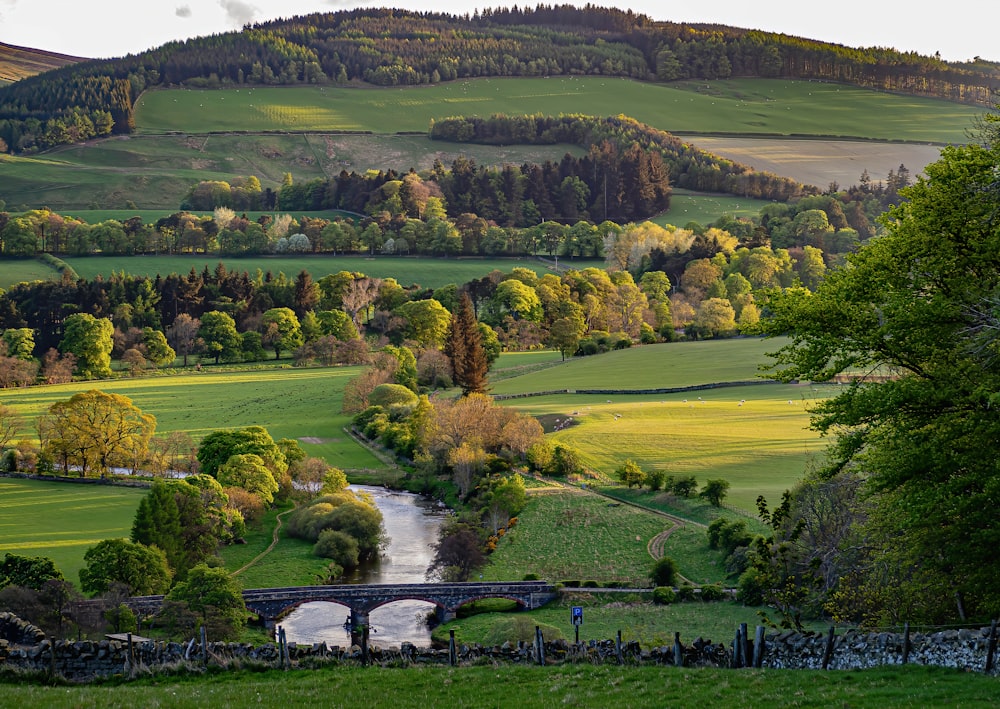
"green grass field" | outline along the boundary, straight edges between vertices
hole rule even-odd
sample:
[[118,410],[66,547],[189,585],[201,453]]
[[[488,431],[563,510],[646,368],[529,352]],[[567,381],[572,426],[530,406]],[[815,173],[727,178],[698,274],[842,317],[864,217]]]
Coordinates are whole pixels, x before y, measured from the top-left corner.
[[26,556],[42,556],[51,558],[69,581],[79,586],[79,570],[84,567],[83,556],[87,549],[105,539],[129,536],[136,509],[146,489],[90,484],[57,483],[13,478],[0,478],[0,554],[9,553]]
[[244,372],[215,372],[207,366],[204,371],[158,377],[87,382],[4,391],[4,403],[16,409],[29,423],[28,430],[33,431],[33,420],[54,402],[67,399],[75,393],[93,388],[128,396],[137,407],[157,418],[157,432],[187,431],[197,440],[213,430],[254,425],[264,426],[275,439],[286,438],[308,439],[301,443],[309,455],[324,458],[332,465],[345,469],[379,469],[385,467],[380,461],[344,434],[343,429],[350,419],[340,412],[343,387],[359,370],[354,367],[303,369],[274,367]]
[[145,92],[136,105],[136,122],[140,133],[279,130],[322,131],[340,130],[385,133],[427,130],[431,120],[458,115],[526,114],[537,113],[551,115],[577,113],[602,116],[621,113],[670,132],[794,134],[935,142],[966,142],[965,128],[982,109],[936,100],[882,93],[837,84],[773,79],[741,79],[661,85],[614,78],[589,77],[501,78],[456,81],[430,86],[381,89],[320,87],[230,89],[217,91],[176,89]]
[[418,135],[259,135],[138,136],[108,139],[82,145],[63,146],[42,155],[27,157],[0,155],[0,196],[10,208],[46,205],[61,212],[74,213],[99,204],[102,210],[125,209],[130,201],[145,209],[176,210],[190,187],[201,180],[230,180],[236,176],[257,175],[265,186],[278,187],[287,171],[298,182],[338,175],[342,170],[355,171],[394,169],[401,172],[430,169],[437,158],[447,165],[463,154],[482,164],[558,161],[566,153],[583,154],[581,147],[567,145],[503,147],[447,144]]
[[488,665],[475,667],[413,666],[406,668],[357,667],[334,664],[325,669],[299,671],[263,670],[226,671],[219,674],[148,678],[131,683],[81,686],[46,686],[10,680],[3,685],[4,703],[18,707],[131,709],[137,706],[170,708],[217,706],[310,707],[326,702],[342,706],[383,705],[403,709],[521,706],[540,707],[560,703],[568,706],[642,708],[714,706],[767,707],[773,706],[878,708],[883,709],[918,707],[993,707],[996,702],[996,678],[960,670],[916,666],[876,668],[862,671],[747,670],[572,664],[553,667]]
[[563,489],[531,494],[526,509],[518,516],[521,521],[510,530],[490,557],[490,562],[483,572],[484,580],[523,579],[527,573],[535,573],[540,578],[555,580],[576,579],[583,580],[620,581],[644,587],[648,585],[647,575],[652,561],[646,547],[649,540],[672,525],[665,519],[632,507],[611,504],[604,498],[581,490]]
[[756,338],[737,338],[733,339],[696,341],[650,345],[615,351],[596,356],[569,359],[557,368],[498,383],[491,390],[493,394],[514,394],[565,389],[655,389],[716,383],[756,380],[759,375],[759,364],[767,361],[767,353],[777,350],[782,341]]
[[[199,255],[189,256],[92,257],[64,258],[82,278],[92,279],[98,275],[106,277],[118,272],[154,277],[171,273],[187,274],[193,267],[199,274],[206,266],[211,272],[221,260],[229,271],[246,272],[253,276],[257,269],[277,275],[280,271],[293,280],[302,269],[309,271],[314,280],[342,270],[357,271],[373,277],[384,278],[393,277],[404,287],[416,284],[426,288],[437,288],[451,283],[462,284],[485,275],[495,269],[508,273],[515,267],[527,268],[540,275],[552,271],[547,265],[534,259],[496,259],[460,258],[446,259],[380,256],[374,257],[346,256],[272,256],[237,258]],[[603,261],[581,260],[577,261],[561,261],[561,264],[584,268],[590,266],[604,267]]]

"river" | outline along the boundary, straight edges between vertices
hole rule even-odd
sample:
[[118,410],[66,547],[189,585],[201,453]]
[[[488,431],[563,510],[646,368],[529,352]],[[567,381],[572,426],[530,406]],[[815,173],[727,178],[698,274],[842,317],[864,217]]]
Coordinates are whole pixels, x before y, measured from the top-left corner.
[[[434,503],[414,494],[391,491],[380,487],[352,486],[352,489],[369,493],[382,513],[389,543],[378,562],[362,567],[343,583],[426,583],[426,572],[433,558],[433,546],[447,511]],[[371,644],[382,647],[397,647],[403,642],[409,642],[419,647],[430,647],[430,630],[426,622],[427,614],[434,610],[434,604],[418,601],[399,601],[378,608],[370,614]],[[346,646],[351,644],[349,634],[343,625],[350,612],[345,606],[326,602],[314,602],[301,605],[281,621],[288,640],[303,644],[325,642],[330,646]]]

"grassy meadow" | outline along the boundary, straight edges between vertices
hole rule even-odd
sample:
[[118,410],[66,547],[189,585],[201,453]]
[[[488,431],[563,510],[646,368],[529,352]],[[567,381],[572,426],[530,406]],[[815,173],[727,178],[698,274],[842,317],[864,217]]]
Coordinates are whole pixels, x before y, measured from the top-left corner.
[[43,556],[51,558],[67,579],[79,585],[79,569],[84,567],[83,556],[87,549],[105,539],[129,536],[136,509],[146,489],[92,484],[57,483],[15,478],[0,478],[0,554],[9,553],[26,556]]
[[558,76],[543,78],[496,78],[454,81],[430,86],[386,88],[288,87],[211,90],[171,89],[145,92],[135,105],[138,133],[238,131],[368,131],[385,134],[406,131],[426,132],[432,120],[456,115],[533,114],[554,115],[576,113],[602,116],[620,113],[669,132],[806,135],[928,142],[966,142],[965,128],[982,109],[943,101],[876,92],[844,85],[779,79],[741,79],[654,84],[601,76]]
[[490,557],[490,563],[483,571],[484,580],[523,579],[529,572],[550,580],[585,579],[622,582],[639,587],[648,586],[648,571],[652,561],[646,547],[649,540],[672,526],[666,519],[634,507],[610,504],[608,500],[588,492],[569,488],[556,489],[531,492],[527,506],[519,516],[519,523],[510,529]]
[[28,422],[28,430],[33,431],[35,418],[56,401],[67,399],[75,393],[94,388],[127,396],[144,412],[157,418],[157,432],[187,431],[197,440],[215,429],[262,425],[276,438],[298,438],[309,455],[320,457],[340,468],[381,469],[384,464],[344,434],[343,429],[350,419],[340,411],[343,385],[360,370],[355,367],[316,368],[306,369],[272,367],[243,371],[214,371],[210,366],[199,372],[188,371],[171,376],[84,382],[4,391],[2,401],[17,410]]
[[216,674],[150,678],[124,684],[57,686],[8,682],[3,685],[4,701],[11,706],[43,706],[49,709],[160,707],[252,706],[310,707],[325,703],[347,706],[385,705],[400,709],[425,709],[433,707],[553,706],[553,702],[582,707],[622,707],[627,709],[734,705],[742,707],[792,706],[803,707],[875,707],[882,709],[922,706],[991,707],[996,704],[996,678],[960,670],[917,666],[883,667],[861,671],[741,670],[576,664],[546,667],[485,665],[472,667],[414,666],[403,668],[360,667],[332,663],[328,668],[303,671],[259,670],[229,671]]
[[[426,288],[437,288],[451,283],[462,284],[485,275],[495,269],[508,273],[515,267],[527,268],[541,275],[552,271],[544,262],[528,258],[457,258],[445,259],[390,256],[363,257],[359,256],[263,256],[238,258],[201,255],[95,257],[64,258],[82,278],[92,279],[99,275],[106,277],[118,272],[151,277],[173,273],[186,274],[193,268],[200,273],[206,266],[211,272],[221,261],[229,271],[248,272],[252,277],[258,269],[277,275],[280,271],[293,280],[301,270],[307,270],[316,281],[328,274],[344,270],[361,272],[372,277],[396,279],[404,288],[416,284]],[[582,268],[593,266],[604,267],[604,261],[590,260],[568,261],[562,260],[562,264]]]

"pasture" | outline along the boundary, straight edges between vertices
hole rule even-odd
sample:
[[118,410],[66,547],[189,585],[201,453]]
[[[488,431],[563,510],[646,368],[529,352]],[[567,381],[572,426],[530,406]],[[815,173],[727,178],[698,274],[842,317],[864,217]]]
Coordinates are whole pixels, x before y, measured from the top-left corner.
[[136,509],[146,489],[91,484],[58,483],[14,478],[0,478],[0,554],[9,553],[26,556],[42,556],[51,558],[69,581],[79,586],[79,570],[84,567],[83,556],[87,549],[105,539],[129,536]]
[[584,491],[560,487],[532,491],[526,507],[518,517],[521,521],[507,532],[482,573],[485,580],[523,579],[527,573],[537,574],[539,578],[555,580],[571,579],[617,581],[640,587],[650,585],[647,576],[652,560],[647,549],[648,541],[672,525],[669,521],[643,510],[623,505],[609,505],[607,499]]
[[960,670],[911,665],[873,668],[865,671],[743,670],[577,664],[543,667],[525,665],[452,667],[432,665],[415,665],[407,667],[361,667],[334,662],[325,667],[303,671],[247,669],[204,675],[179,675],[141,679],[133,682],[70,686],[48,686],[12,680],[2,686],[9,705],[52,709],[157,707],[252,706],[305,707],[334,701],[339,706],[368,706],[376,695],[378,704],[401,709],[436,707],[552,706],[554,701],[581,707],[661,708],[665,706],[716,706],[735,703],[740,706],[869,707],[888,709],[921,706],[992,707],[996,701],[996,678]]
[[895,141],[966,142],[965,130],[982,109],[943,101],[877,92],[844,85],[779,79],[742,79],[655,84],[602,76],[556,76],[544,78],[496,78],[456,81],[427,86],[384,88],[340,88],[332,86],[211,90],[171,89],[145,92],[136,103],[136,124],[140,133],[239,131],[367,131],[384,134],[408,131],[426,132],[432,120],[456,115],[529,114],[584,114],[601,116],[623,114],[669,132],[801,135],[866,138]]
[[720,339],[650,345],[609,352],[598,356],[571,358],[554,370],[527,374],[514,380],[499,382],[490,391],[494,394],[517,394],[565,389],[657,389],[718,383],[756,380],[760,374],[759,366],[768,360],[767,354],[778,349],[784,341],[755,338]]
[[614,479],[614,470],[630,457],[644,470],[662,469],[669,475],[694,475],[701,486],[708,479],[723,478],[732,484],[726,502],[753,516],[757,496],[762,494],[770,500],[779,500],[783,491],[792,486],[821,454],[826,442],[809,429],[808,407],[826,393],[808,386],[763,385],[664,395],[565,395],[515,400],[512,406],[539,416],[574,420],[574,424],[550,435],[552,441],[576,448],[585,467],[606,479]]
[[[541,275],[551,270],[545,263],[532,259],[502,259],[456,258],[446,259],[378,256],[374,257],[348,256],[268,256],[236,258],[200,255],[113,257],[72,257],[64,259],[83,278],[92,279],[100,274],[105,278],[122,271],[133,275],[153,277],[172,273],[187,274],[193,267],[198,274],[205,268],[212,272],[221,261],[229,271],[246,272],[253,276],[257,270],[276,275],[280,272],[293,279],[303,270],[307,270],[315,280],[343,270],[360,272],[376,278],[394,278],[403,286],[418,285],[425,288],[437,288],[451,283],[460,284],[482,277],[495,269],[508,273],[515,267],[527,268]],[[582,260],[577,262],[563,261],[576,267],[603,266],[603,261]]]
[[27,421],[27,431],[34,431],[34,419],[55,402],[67,399],[77,392],[95,389],[127,396],[144,412],[157,417],[157,434],[185,430],[197,441],[213,430],[258,425],[267,429],[275,439],[298,438],[308,455],[322,458],[338,468],[383,469],[384,464],[348,437],[342,430],[350,418],[340,412],[343,386],[360,370],[356,367],[300,369],[271,367],[238,372],[217,372],[206,366],[202,372],[187,371],[169,376],[84,382],[4,391],[3,403],[14,408]]

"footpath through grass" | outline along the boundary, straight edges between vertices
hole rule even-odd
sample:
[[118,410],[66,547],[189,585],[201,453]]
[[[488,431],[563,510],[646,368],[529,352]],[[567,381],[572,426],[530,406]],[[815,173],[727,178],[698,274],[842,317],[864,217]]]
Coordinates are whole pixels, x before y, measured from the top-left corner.
[[2,687],[5,705],[53,709],[161,707],[256,706],[305,707],[323,706],[390,706],[396,709],[427,709],[431,707],[542,707],[557,702],[567,706],[639,708],[648,707],[878,707],[992,707],[996,705],[997,678],[957,670],[914,666],[877,668],[863,671],[746,670],[688,669],[575,664],[554,667],[512,666],[373,668],[333,665],[326,669],[283,672],[278,670],[227,672],[205,676],[153,678],[130,683],[99,686],[54,686],[7,684]]

